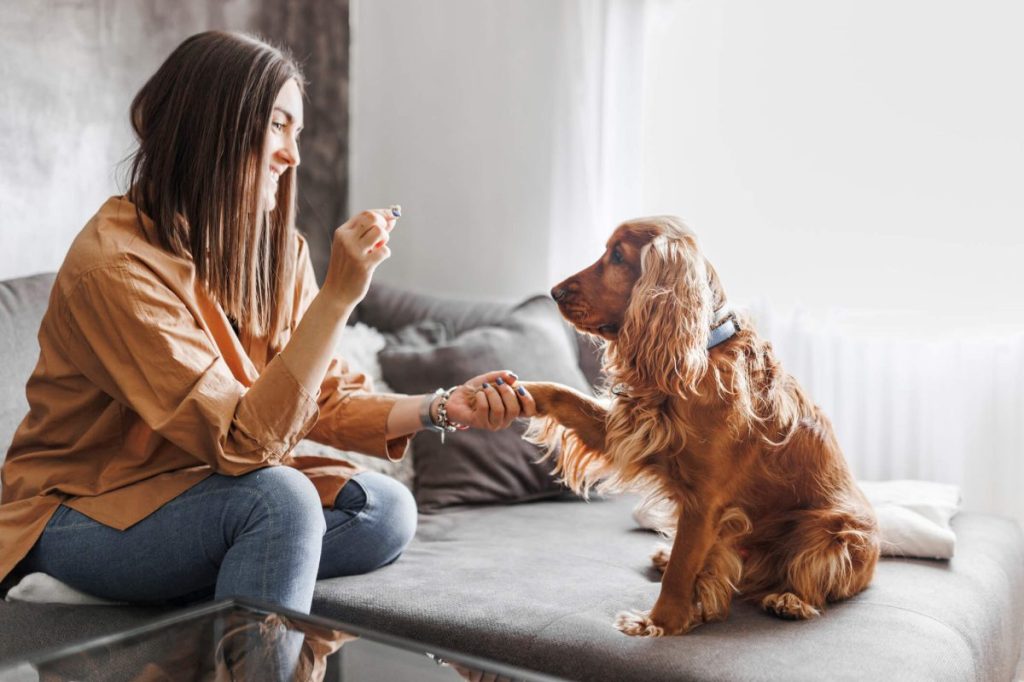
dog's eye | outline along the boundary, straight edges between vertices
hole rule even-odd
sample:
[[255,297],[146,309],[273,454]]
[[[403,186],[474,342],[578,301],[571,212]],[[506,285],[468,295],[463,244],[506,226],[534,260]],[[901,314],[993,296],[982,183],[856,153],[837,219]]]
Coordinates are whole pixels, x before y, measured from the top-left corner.
[[610,262],[613,264],[621,264],[624,260],[622,253],[616,247],[612,252],[610,258]]

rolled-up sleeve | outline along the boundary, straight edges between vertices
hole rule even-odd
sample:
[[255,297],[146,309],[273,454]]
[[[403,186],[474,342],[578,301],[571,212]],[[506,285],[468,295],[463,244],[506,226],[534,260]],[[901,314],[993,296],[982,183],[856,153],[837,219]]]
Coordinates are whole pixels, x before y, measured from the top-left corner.
[[65,298],[64,315],[67,353],[83,374],[114,399],[133,411],[154,431],[220,473],[236,476],[267,465],[278,464],[315,424],[319,413],[316,399],[305,390],[278,357],[271,361],[251,387],[241,383],[233,374],[217,348],[184,301],[143,264],[127,258],[84,274]]
[[[364,374],[352,372],[344,358],[334,357],[330,363],[318,395],[319,418],[308,437],[313,440],[343,450],[349,450],[397,461],[403,458],[407,450],[411,435],[387,439],[387,419],[399,395],[372,393],[372,382]],[[300,239],[296,272],[295,310],[292,320],[292,331],[296,327],[315,296],[319,293],[314,272],[305,241]]]

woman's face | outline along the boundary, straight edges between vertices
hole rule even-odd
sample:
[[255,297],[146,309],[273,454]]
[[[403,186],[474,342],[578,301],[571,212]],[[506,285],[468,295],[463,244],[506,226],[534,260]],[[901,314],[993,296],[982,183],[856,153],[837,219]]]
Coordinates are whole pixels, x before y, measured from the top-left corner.
[[276,208],[279,177],[290,167],[298,166],[300,161],[298,146],[298,139],[303,126],[303,108],[302,95],[297,82],[290,78],[277,95],[265,139],[263,158],[264,162],[260,178],[261,206],[266,212]]

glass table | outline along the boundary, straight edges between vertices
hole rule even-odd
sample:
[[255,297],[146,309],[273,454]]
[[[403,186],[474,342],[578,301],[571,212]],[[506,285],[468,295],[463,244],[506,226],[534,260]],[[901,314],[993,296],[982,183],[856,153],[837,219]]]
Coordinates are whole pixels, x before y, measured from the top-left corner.
[[117,680],[148,682],[179,680],[268,680],[348,682],[368,681],[477,682],[521,681],[528,682],[556,682],[557,678],[315,616],[306,615],[246,600],[236,599],[205,604],[171,614],[136,628],[31,655],[20,661],[0,664],[0,682],[100,681]]

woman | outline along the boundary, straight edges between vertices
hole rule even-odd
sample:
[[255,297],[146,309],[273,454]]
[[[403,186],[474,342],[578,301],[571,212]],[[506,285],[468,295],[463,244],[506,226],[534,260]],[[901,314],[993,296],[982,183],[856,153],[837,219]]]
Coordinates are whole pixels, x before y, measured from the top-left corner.
[[507,371],[491,372],[454,389],[429,396],[376,395],[332,353],[352,310],[365,294],[375,268],[389,256],[388,237],[398,218],[389,211],[364,211],[335,230],[327,276],[318,291],[306,244],[294,228],[298,139],[303,125],[302,76],[290,58],[255,38],[209,31],[190,38],[176,49],[132,101],[131,120],[138,138],[127,195],[108,200],[75,240],[57,276],[40,332],[40,360],[26,388],[31,410],[16,433],[4,466],[0,529],[0,579],[12,572],[43,571],[85,592],[114,600],[148,602],[204,596],[253,598],[308,613],[316,578],[367,572],[396,560],[415,532],[416,510],[409,491],[389,478],[323,458],[291,457],[292,448],[302,438],[394,459],[402,458],[411,435],[422,428],[505,428],[514,418],[535,413],[532,400]]

